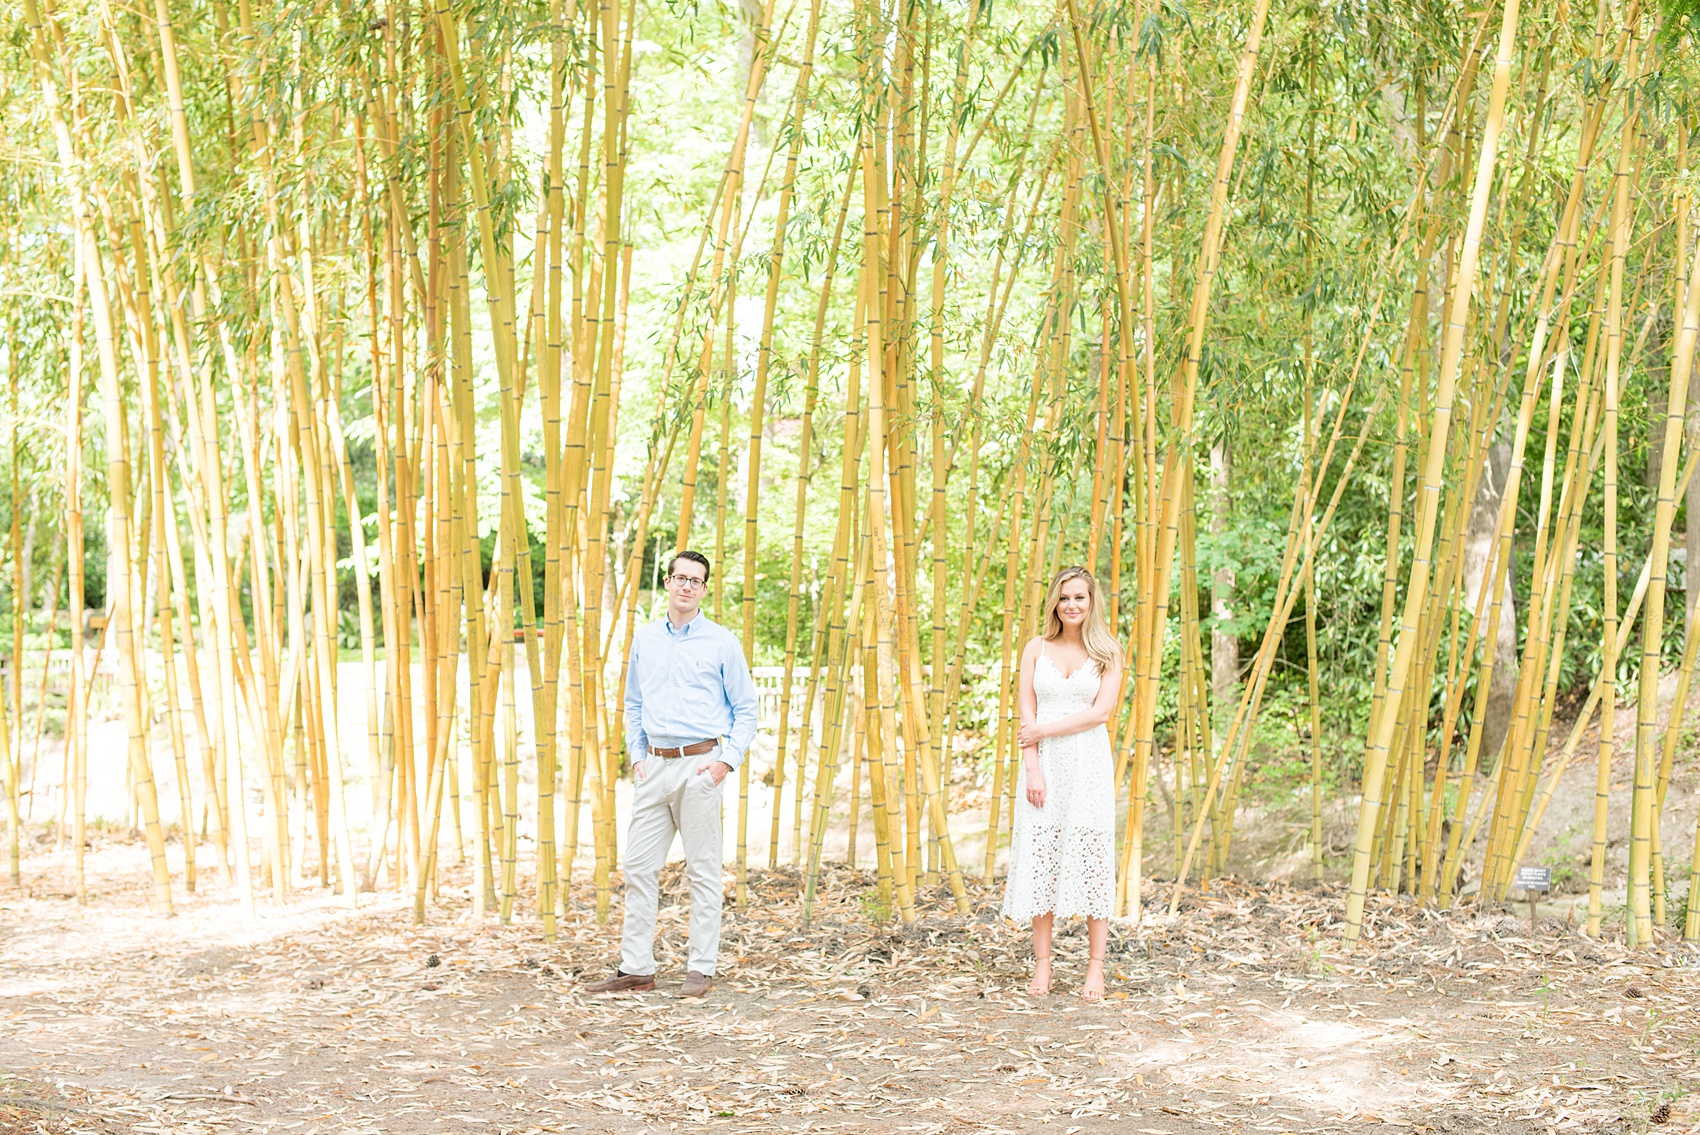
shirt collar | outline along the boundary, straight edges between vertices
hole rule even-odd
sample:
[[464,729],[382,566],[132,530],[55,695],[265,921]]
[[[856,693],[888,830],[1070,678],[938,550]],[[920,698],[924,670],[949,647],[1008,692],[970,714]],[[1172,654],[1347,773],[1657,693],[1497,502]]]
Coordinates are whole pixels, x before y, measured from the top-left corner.
[[664,615],[661,622],[666,632],[670,635],[676,637],[688,637],[699,625],[706,622],[706,618],[700,607],[698,611],[682,628],[675,628],[669,616]]

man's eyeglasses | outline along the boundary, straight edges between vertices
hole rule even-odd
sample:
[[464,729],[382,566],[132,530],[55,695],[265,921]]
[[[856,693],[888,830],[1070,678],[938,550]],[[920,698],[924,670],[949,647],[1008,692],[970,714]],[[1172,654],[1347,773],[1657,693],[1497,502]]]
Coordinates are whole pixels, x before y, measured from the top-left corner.
[[706,579],[680,574],[673,574],[666,577],[665,582],[671,583],[674,587],[683,588],[700,589],[706,587]]

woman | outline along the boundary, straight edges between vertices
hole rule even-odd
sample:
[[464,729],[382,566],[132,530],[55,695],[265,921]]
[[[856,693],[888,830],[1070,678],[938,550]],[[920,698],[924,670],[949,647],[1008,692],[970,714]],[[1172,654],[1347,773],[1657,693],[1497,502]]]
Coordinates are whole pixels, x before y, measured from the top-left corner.
[[1003,907],[1004,916],[1031,924],[1036,965],[1028,995],[1039,996],[1049,992],[1054,918],[1087,917],[1089,957],[1081,998],[1095,1002],[1103,998],[1105,952],[1114,885],[1115,792],[1112,751],[1106,727],[1119,695],[1123,651],[1105,624],[1094,576],[1081,566],[1061,570],[1051,582],[1045,602],[1042,635],[1025,645],[1020,669],[1018,742],[1023,755],[1025,790],[1015,809],[1013,842]]

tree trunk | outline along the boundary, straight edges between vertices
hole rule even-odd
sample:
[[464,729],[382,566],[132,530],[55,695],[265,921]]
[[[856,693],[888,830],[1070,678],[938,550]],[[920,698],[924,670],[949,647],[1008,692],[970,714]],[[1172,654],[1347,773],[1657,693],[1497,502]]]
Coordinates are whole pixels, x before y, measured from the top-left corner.
[[[1498,595],[1490,601],[1501,604],[1501,616],[1498,626],[1494,672],[1485,708],[1480,758],[1485,766],[1495,760],[1510,728],[1519,672],[1516,613],[1513,572],[1514,558],[1508,557],[1507,562],[1494,565],[1494,583]],[[1474,613],[1478,608],[1490,557],[1493,553],[1498,515],[1506,488],[1512,453],[1512,441],[1502,437],[1488,450],[1467,525],[1464,552],[1464,579],[1467,608]],[[1488,609],[1481,608],[1484,620]]]

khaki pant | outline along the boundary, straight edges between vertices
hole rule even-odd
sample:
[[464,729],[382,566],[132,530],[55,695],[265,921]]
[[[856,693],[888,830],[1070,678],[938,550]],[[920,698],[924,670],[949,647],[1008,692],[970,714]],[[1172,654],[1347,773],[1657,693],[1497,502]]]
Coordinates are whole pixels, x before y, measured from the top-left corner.
[[721,791],[709,771],[695,771],[704,764],[718,759],[718,751],[670,759],[650,756],[644,763],[644,778],[635,785],[625,864],[625,902],[620,972],[648,976],[657,971],[653,948],[658,901],[658,878],[677,833],[682,837],[691,902],[688,969],[708,975],[715,974],[722,917],[722,822]]

